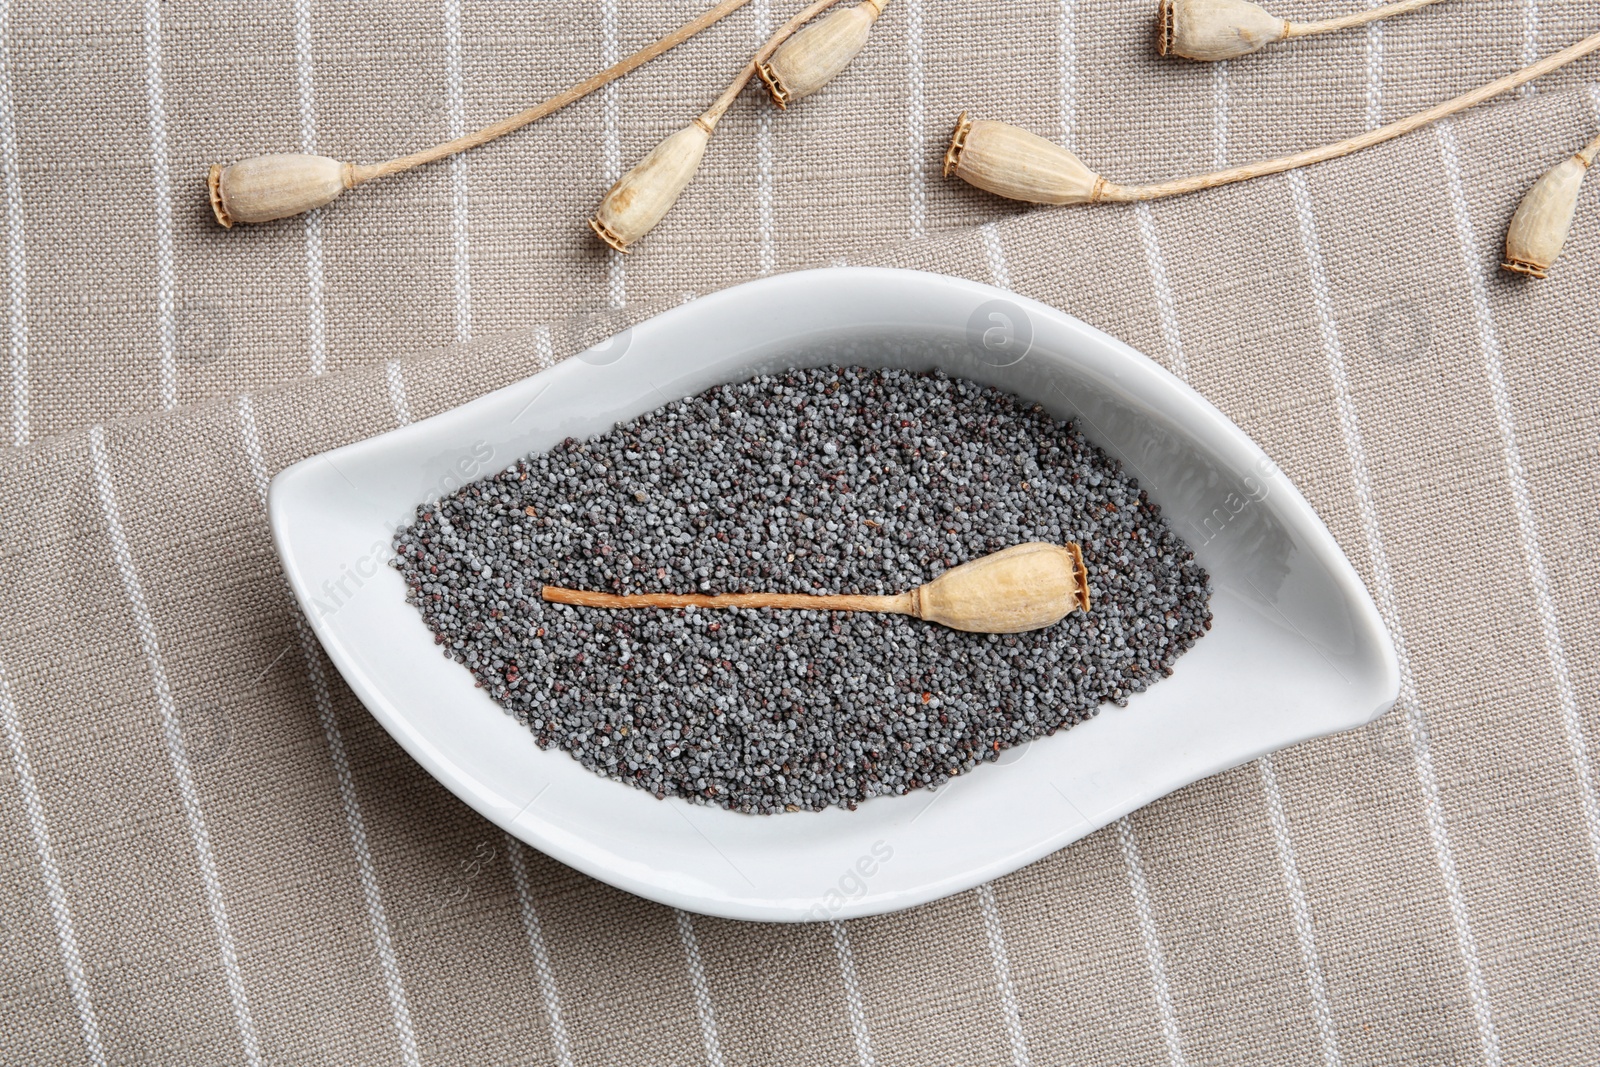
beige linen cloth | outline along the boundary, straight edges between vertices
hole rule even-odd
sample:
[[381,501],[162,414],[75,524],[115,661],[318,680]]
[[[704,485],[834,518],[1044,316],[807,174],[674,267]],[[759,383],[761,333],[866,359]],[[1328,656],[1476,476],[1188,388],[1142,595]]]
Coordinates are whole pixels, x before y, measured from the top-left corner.
[[[1213,66],[1155,59],[1145,0],[895,0],[859,62],[823,94],[781,114],[751,96],[730,113],[680,208],[626,260],[604,253],[581,224],[612,177],[702,107],[789,5],[758,1],[681,50],[540,125],[470,156],[353,193],[315,217],[223,232],[209,221],[200,175],[208,162],[301,147],[371,162],[476,126],[561,88],[691,16],[701,2],[317,4],[156,2],[0,5],[0,164],[7,371],[0,385],[0,573],[0,1063],[369,1064],[1581,1064],[1600,1060],[1600,825],[1592,749],[1599,735],[1600,180],[1590,179],[1564,260],[1543,284],[1495,270],[1505,220],[1533,179],[1596,134],[1600,67],[1591,59],[1516,98],[1341,162],[1154,205],[1025,211],[939,177],[944,137],[962,107],[1061,139],[1117,181],[1175,176],[1333,140],[1436,102],[1595,30],[1587,0],[1454,0],[1393,22]],[[1258,440],[1309,498],[1349,554],[1394,632],[1405,680],[1398,708],[1367,729],[1296,747],[1203,781],[992,885],[901,914],[840,924],[769,926],[693,917],[622,894],[509,841],[417,768],[354,700],[297,621],[263,521],[264,480],[303,456],[433,414],[568,355],[585,337],[746,277],[842,260],[960,273],[1054,304],[1131,343],[1187,380]],[[1276,0],[1295,18],[1357,9],[1362,0]]]

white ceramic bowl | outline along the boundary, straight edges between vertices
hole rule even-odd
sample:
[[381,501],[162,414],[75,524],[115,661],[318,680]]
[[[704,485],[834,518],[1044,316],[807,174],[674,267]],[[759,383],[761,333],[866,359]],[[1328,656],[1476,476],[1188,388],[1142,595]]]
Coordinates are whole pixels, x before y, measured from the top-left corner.
[[[1259,448],[1204,399],[1141,354],[1057,310],[994,288],[947,276],[901,271],[844,268],[782,275],[717,293],[664,313],[577,358],[431,419],[303,461],[277,475],[269,492],[272,529],[287,575],[330,658],[372,713],[418,762],[473,808],[535,848],[610,884],[663,903],[707,914],[762,921],[844,918],[891,911],[939,898],[1006,874],[1183,785],[1290,744],[1364,724],[1392,706],[1399,684],[1392,644],[1360,581],[1317,516]],[[1176,664],[1174,676],[1085,724],[1018,748],[935,791],[872,799],[858,809],[759,817],[655,797],[593,775],[560,750],[544,751],[480,689],[465,669],[442,656],[388,561],[390,535],[423,502],[571,436],[589,436],[671,400],[763,371],[830,362],[932,368],[993,384],[1079,421],[1091,438],[1130,467],[1212,576],[1214,628]]]

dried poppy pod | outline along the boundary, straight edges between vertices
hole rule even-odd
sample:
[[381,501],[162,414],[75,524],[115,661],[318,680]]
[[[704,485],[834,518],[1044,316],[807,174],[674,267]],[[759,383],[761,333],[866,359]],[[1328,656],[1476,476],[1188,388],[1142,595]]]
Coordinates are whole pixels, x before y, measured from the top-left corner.
[[[1523,68],[1432,107],[1341,141],[1259,162],[1151,184],[1121,186],[1093,173],[1071,152],[1016,126],[988,120],[970,120],[965,111],[960,115],[945,160],[944,172],[1003,197],[1042,204],[1070,204],[1149,201],[1280,173],[1342,157],[1395,138],[1517,88],[1588,55],[1600,52],[1600,33],[1596,33]],[[1577,155],[1579,170],[1595,158],[1600,146],[1592,144]],[[1564,224],[1553,247],[1557,251],[1565,234]]]
[[299,214],[327,204],[354,185],[352,165],[329,157],[301,154],[274,154],[250,158],[228,166],[213,164],[208,175],[210,202],[217,221],[230,229],[235,222],[258,223]]
[[1587,172],[1600,152],[1600,137],[1576,154],[1563,161],[1543,176],[1524,196],[1510,222],[1506,238],[1506,256],[1502,269],[1543,279],[1559,255],[1566,240],[1575,214],[1579,192]]
[[625,254],[632,244],[649,232],[671,209],[698,169],[708,142],[722,116],[767,59],[805,23],[841,0],[815,0],[776,31],[714,103],[689,126],[667,138],[609,189],[588,225],[605,244]]
[[1090,171],[1073,153],[1045,139],[1013,125],[992,120],[971,120],[965,111],[960,115],[944,160],[944,176],[954,175],[973,185],[1009,199],[1048,204],[1080,204],[1100,199],[1106,184],[1104,179]]
[[839,10],[799,31],[776,50],[769,61],[757,64],[757,72],[778,107],[787,108],[788,104],[816,92],[841,72],[865,46],[872,27],[890,0],[865,0],[856,6]]
[[1172,54],[1195,60],[1220,61],[1252,53],[1271,43],[1288,38],[1338,31],[1418,9],[1438,0],[1402,0],[1357,12],[1347,16],[1310,23],[1292,23],[1247,0],[1162,0],[1159,11],[1157,47],[1161,55]]
[[714,128],[714,123],[701,116],[688,126],[663,140],[640,162],[611,187],[588,224],[606,245],[627,254],[630,245],[651,230],[674,205],[697,171]]
[[231,228],[235,222],[256,223],[299,214],[330,202],[345,189],[428,164],[480,146],[545,117],[626,74],[700,32],[746,4],[751,0],[721,0],[702,14],[604,70],[537,105],[474,132],[409,155],[370,165],[347,164],[321,156],[287,154],[256,157],[229,166],[213,165],[208,174],[211,206],[220,225]]
[[1216,61],[1249,54],[1288,36],[1290,23],[1245,0],[1161,0],[1158,51],[1163,56],[1171,54],[1197,60]]
[[545,601],[594,608],[767,608],[797,610],[832,610],[906,614],[962,631],[986,633],[1018,633],[1050,627],[1075,610],[1090,610],[1087,574],[1079,546],[1031,542],[998,551],[963,564],[910,592],[886,596],[759,593],[735,594],[646,594],[620,595],[545,586],[541,594]]

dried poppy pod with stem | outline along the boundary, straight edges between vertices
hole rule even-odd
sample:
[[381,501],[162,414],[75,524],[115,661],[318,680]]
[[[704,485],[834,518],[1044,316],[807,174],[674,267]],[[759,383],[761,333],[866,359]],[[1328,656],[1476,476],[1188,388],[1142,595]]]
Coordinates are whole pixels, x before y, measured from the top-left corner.
[[748,593],[736,594],[643,594],[621,595],[545,586],[541,594],[546,602],[596,608],[762,608],[796,610],[861,611],[909,615],[962,631],[986,633],[1018,633],[1050,627],[1075,610],[1090,610],[1087,577],[1080,546],[1031,542],[1013,546],[957,566],[934,580],[906,593],[886,595]]
[[857,5],[836,11],[804,28],[775,50],[769,61],[756,64],[757,72],[777,107],[784,110],[792,102],[816,92],[844,70],[865,45],[875,22],[881,15],[889,0],[865,0]]
[[1587,172],[1600,154],[1600,136],[1549,171],[1525,194],[1510,222],[1505,243],[1506,255],[1502,269],[1543,279],[1560,254],[1568,235],[1576,210],[1579,192]]
[[1439,0],[1399,0],[1340,17],[1298,24],[1284,19],[1247,0],[1162,0],[1159,11],[1157,52],[1202,61],[1220,61],[1252,53],[1271,43],[1285,39],[1334,32],[1417,10]]
[[945,158],[944,173],[1006,198],[1044,204],[1074,204],[1154,200],[1290,170],[1341,157],[1392,139],[1511,90],[1600,49],[1599,32],[1522,69],[1438,105],[1349,139],[1266,161],[1153,184],[1128,186],[1113,183],[1089,168],[1072,152],[1018,127],[992,120],[971,120],[965,111],[960,115]]
[[781,27],[706,111],[689,125],[667,137],[610,188],[587,224],[604,243],[621,253],[629,253],[633,244],[656,226],[676,202],[697,171],[707,145],[721,117],[766,61],[808,21],[842,0],[815,0]]
[[231,165],[213,164],[207,178],[212,209],[219,224],[230,229],[235,223],[258,223],[300,214],[331,202],[347,189],[421,166],[482,145],[547,116],[655,58],[747,4],[751,0],[722,0],[703,14],[596,75],[531,108],[479,130],[410,155],[371,165],[360,165],[311,154],[276,154],[254,157]]

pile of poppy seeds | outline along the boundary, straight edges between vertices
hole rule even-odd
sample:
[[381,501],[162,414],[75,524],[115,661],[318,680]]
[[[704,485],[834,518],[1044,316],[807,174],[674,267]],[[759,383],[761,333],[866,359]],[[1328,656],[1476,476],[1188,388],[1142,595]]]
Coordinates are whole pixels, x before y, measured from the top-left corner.
[[[393,541],[409,595],[439,644],[545,747],[558,746],[597,774],[650,791],[750,813],[815,810],[942,784],[1015,746],[1080,722],[1158,681],[1210,625],[1208,577],[1134,480],[1067,422],[995,389],[936,373],[830,367],[759,377],[667,405],[584,442],[572,439],[423,507]],[[695,592],[900,593],[978,556],[1027,541],[1081,544],[1093,606],[1043,630],[1003,636],[962,632],[897,614],[747,609],[592,609],[544,603],[543,584],[618,593]]]

